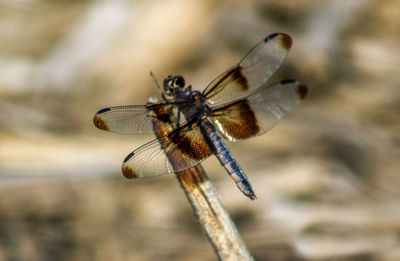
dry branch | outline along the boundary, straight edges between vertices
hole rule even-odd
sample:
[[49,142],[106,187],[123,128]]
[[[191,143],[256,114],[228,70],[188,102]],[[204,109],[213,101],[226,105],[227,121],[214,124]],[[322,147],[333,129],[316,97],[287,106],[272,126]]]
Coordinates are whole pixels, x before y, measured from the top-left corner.
[[[250,260],[254,260],[248,251],[236,227],[221,202],[216,193],[214,186],[208,178],[202,166],[200,165],[175,173],[192,207],[194,212],[220,260],[239,260],[243,261]],[[180,154],[177,153],[167,154],[171,164],[177,166],[186,159],[181,158]],[[162,123],[154,120],[154,124],[158,125],[155,129],[160,131],[155,132],[158,139],[166,134],[165,128],[160,128]]]

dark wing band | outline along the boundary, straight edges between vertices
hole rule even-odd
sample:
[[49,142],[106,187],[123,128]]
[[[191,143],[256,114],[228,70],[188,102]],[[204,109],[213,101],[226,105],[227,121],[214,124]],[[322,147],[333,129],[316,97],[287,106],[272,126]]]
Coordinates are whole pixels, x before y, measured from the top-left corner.
[[172,132],[158,139],[155,139],[143,145],[128,155],[124,161],[122,167],[123,174],[128,178],[139,178],[155,176],[183,170],[196,165],[206,158],[210,156],[212,152],[204,138],[198,125],[193,122],[193,124],[188,123]]
[[286,80],[255,91],[248,96],[241,99],[213,106],[212,107],[213,114],[212,118],[217,128],[224,137],[232,141],[236,141],[259,135],[269,130],[285,116],[289,112],[294,109],[307,94],[308,90],[306,86],[300,82],[295,80]]

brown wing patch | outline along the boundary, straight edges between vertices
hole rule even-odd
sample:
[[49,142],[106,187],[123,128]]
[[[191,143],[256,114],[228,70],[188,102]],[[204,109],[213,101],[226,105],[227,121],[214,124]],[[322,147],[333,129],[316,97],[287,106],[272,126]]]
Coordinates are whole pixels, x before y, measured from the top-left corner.
[[242,72],[241,67],[237,67],[233,72],[232,76],[231,74],[232,81],[236,81],[238,86],[236,87],[239,88],[243,91],[245,91],[249,89],[248,83],[247,79]]
[[171,123],[170,115],[168,111],[168,108],[169,110],[170,106],[165,106],[165,104],[161,104],[154,103],[146,105],[146,107],[156,118],[162,122],[167,123]]
[[241,66],[237,66],[229,70],[219,77],[213,84],[213,86],[210,86],[204,94],[207,98],[210,98],[223,91],[227,85],[231,85],[229,91],[238,92],[240,92],[245,91],[249,89],[249,85],[246,76],[243,74]]
[[130,167],[126,165],[123,165],[122,170],[124,176],[129,179],[135,179],[139,177],[137,173]]
[[292,46],[292,42],[291,38],[287,35],[283,35],[281,39],[281,43],[283,47],[287,50],[289,50],[291,47]]
[[194,127],[196,128],[185,130],[186,129],[176,132],[172,133],[169,137],[171,141],[179,150],[184,156],[200,161],[206,158],[212,154],[211,150],[204,138],[198,126]]
[[254,136],[260,132],[260,128],[254,111],[249,104],[247,100],[240,100],[227,105],[217,108],[213,111],[215,116],[213,117],[216,124],[218,128],[225,137],[231,140],[235,140],[242,139]]
[[302,84],[301,84],[297,86],[297,90],[296,88],[297,93],[301,99],[304,99],[308,93],[308,89],[306,85]]
[[99,116],[101,115],[96,114],[93,119],[94,125],[98,128],[102,130],[104,130],[109,131],[109,127],[105,121]]

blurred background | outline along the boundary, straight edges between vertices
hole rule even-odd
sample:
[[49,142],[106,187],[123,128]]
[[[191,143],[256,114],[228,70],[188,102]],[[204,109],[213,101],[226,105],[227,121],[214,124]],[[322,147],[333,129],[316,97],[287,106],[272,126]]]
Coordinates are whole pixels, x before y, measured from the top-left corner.
[[248,176],[258,197],[253,203],[243,196],[213,156],[203,164],[255,260],[400,260],[400,77],[400,2],[396,0],[365,0],[199,1],[169,0],[161,1],[105,0],[56,1],[44,0],[1,0],[0,8],[0,260],[217,260],[213,250],[196,219],[175,177],[171,175],[142,180],[126,180],[119,169],[125,156],[138,146],[154,138],[150,135],[125,136],[100,131],[93,126],[92,117],[99,109],[113,105],[142,104],[158,93],[148,73],[151,69],[160,81],[169,74],[182,74],[193,87],[201,90],[215,77],[236,63],[257,43],[272,32],[285,32],[292,36],[294,43],[285,63],[271,81],[294,77],[306,83],[311,91],[303,103],[267,134],[246,141],[227,144]]

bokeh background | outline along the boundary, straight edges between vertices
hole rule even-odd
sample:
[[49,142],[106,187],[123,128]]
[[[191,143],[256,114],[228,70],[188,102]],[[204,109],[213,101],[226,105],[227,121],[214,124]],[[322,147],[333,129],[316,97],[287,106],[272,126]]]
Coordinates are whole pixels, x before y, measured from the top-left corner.
[[148,73],[151,69],[160,81],[169,74],[182,74],[195,88],[202,89],[215,77],[236,63],[261,39],[274,32],[286,32],[292,36],[294,44],[283,66],[271,81],[293,77],[306,83],[311,91],[303,103],[267,134],[239,143],[228,144],[253,184],[258,200],[251,202],[241,194],[214,157],[206,161],[204,167],[256,260],[400,260],[400,34],[400,2],[396,0],[362,0],[202,1],[169,0],[160,1],[106,0],[57,1],[43,0],[1,0],[0,9],[0,260],[217,260],[174,175],[134,181],[123,178],[120,168],[123,159],[130,151],[154,137],[150,135],[125,136],[100,131],[93,126],[92,117],[97,110],[113,105],[142,104],[158,93]]

